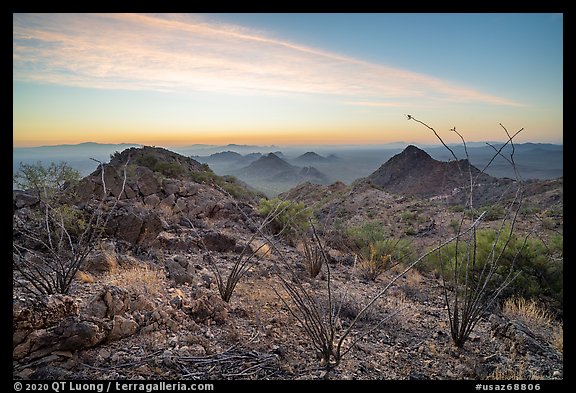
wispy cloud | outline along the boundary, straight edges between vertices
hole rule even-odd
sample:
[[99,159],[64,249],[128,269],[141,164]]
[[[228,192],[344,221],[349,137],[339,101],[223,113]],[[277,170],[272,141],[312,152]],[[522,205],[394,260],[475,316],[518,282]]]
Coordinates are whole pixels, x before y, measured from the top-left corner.
[[206,91],[236,94],[319,94],[336,96],[353,105],[378,106],[395,106],[408,99],[472,102],[519,106],[516,102],[421,74],[364,61],[281,40],[245,27],[215,23],[190,15],[87,14],[43,15],[17,14],[13,16],[13,79],[92,88],[167,91]]

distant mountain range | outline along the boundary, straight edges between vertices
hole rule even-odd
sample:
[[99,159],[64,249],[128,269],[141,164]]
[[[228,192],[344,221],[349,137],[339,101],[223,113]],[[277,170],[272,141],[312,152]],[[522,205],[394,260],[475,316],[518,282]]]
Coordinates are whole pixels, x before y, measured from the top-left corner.
[[115,144],[103,144],[91,142],[84,142],[86,143],[75,144],[33,147],[17,148],[13,148],[13,172],[19,168],[20,163],[28,164],[32,164],[39,161],[48,164],[51,162],[60,162],[64,161],[74,168],[80,171],[83,176],[90,174],[95,169],[97,165],[91,158],[104,162],[108,162],[111,155],[117,151],[119,152],[132,147],[139,147],[143,145],[127,143]]
[[288,183],[295,185],[303,181],[310,181],[308,182],[323,184],[328,182],[328,177],[317,169],[313,167],[300,167],[292,165],[279,157],[273,152],[261,157],[247,166],[236,171],[232,174],[247,182],[255,179],[261,182],[278,183]]
[[[217,146],[205,145],[195,145],[167,149],[207,164],[217,175],[234,175],[271,195],[286,191],[304,178],[322,184],[340,181],[349,184],[358,179],[367,177],[383,165],[386,161],[407,148],[400,142],[394,144],[373,146],[319,146],[315,147],[236,145]],[[97,165],[91,158],[106,162],[114,152],[141,145],[128,143],[118,144],[104,144],[87,142],[75,145],[61,145],[24,148],[13,148],[13,172],[18,169],[20,162],[29,164],[40,161],[46,164],[65,161],[84,175],[91,173]],[[520,173],[524,179],[551,179],[563,176],[563,145],[543,143],[523,143],[514,145],[514,160]],[[468,155],[471,163],[480,170],[484,169],[502,143],[492,143],[493,148],[485,143],[472,142],[467,144]],[[508,162],[503,157],[496,157],[486,172],[493,177],[515,177]],[[270,153],[287,165],[278,164],[280,171],[263,170],[256,176],[251,165]],[[455,161],[450,152],[443,146],[425,146],[426,153],[433,159],[443,161]],[[467,157],[462,145],[449,145],[459,160]],[[501,153],[509,158],[512,149],[508,145]]]

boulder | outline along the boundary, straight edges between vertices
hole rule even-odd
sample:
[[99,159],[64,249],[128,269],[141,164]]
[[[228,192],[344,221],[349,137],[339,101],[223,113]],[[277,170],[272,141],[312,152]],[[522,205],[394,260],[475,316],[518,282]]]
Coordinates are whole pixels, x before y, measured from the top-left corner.
[[160,193],[161,189],[160,185],[155,176],[153,171],[146,167],[140,166],[136,168],[136,178],[137,176],[136,184],[141,195],[146,196],[153,194]]
[[27,192],[18,190],[13,190],[13,208],[14,210],[33,206],[39,203],[39,198]]
[[170,259],[165,262],[165,265],[168,271],[169,277],[178,285],[185,284],[183,283],[188,283],[192,284],[194,277],[187,269],[188,265],[187,262],[185,267],[182,266],[182,264],[175,260],[170,260]]
[[549,345],[538,338],[529,328],[519,321],[514,320],[510,320],[492,313],[489,318],[493,336],[503,340],[509,351],[521,355],[526,355],[526,353],[545,355],[552,357],[556,356],[555,352]]
[[173,193],[169,195],[161,201],[160,200],[159,206],[161,207],[165,206],[171,208],[173,207],[176,201],[176,198],[174,194]]
[[45,356],[55,351],[76,351],[92,347],[103,341],[109,334],[111,330],[111,323],[94,318],[86,317],[81,318],[77,317],[68,317],[59,324],[50,328],[36,330],[31,333],[24,342],[15,347],[13,351],[13,359],[18,360],[28,357],[31,360]]
[[192,196],[196,195],[200,190],[201,189],[201,185],[191,182],[184,182],[182,186],[183,187],[180,187],[179,193],[180,195],[185,197]]
[[162,221],[156,212],[151,211],[144,215],[143,220],[143,224],[141,228],[141,232],[137,242],[142,245],[149,245],[159,234],[163,228],[163,223]]
[[125,289],[111,285],[106,285],[102,291],[93,297],[86,308],[86,314],[99,318],[112,318],[116,315],[120,315],[127,311],[129,311],[131,302],[130,295]]
[[185,310],[192,318],[196,322],[200,322],[202,323],[210,321],[220,324],[225,323],[228,317],[228,312],[226,303],[221,299],[219,295],[212,293],[202,293],[195,299],[191,301],[190,305],[185,306]]
[[157,206],[160,202],[160,198],[156,194],[152,194],[147,196],[144,198],[144,204],[153,208]]
[[137,332],[139,327],[138,323],[131,318],[129,318],[119,315],[115,315],[112,324],[112,328],[110,333],[107,339],[110,341],[118,340],[132,335]]
[[164,179],[162,182],[162,188],[165,193],[169,195],[179,193],[180,189],[180,184],[179,186],[180,181],[173,179]]
[[187,214],[189,209],[188,206],[188,202],[187,198],[183,197],[181,197],[177,199],[175,204],[174,207],[174,211],[177,212],[182,212],[186,214]]
[[116,253],[114,249],[114,244],[103,244],[100,250],[92,251],[86,258],[84,264],[82,267],[85,271],[92,273],[104,273],[113,272],[117,269],[118,265],[117,257]]
[[203,234],[202,237],[203,243],[208,250],[220,252],[229,252],[227,251],[241,252],[242,247],[236,245],[236,239],[232,238],[218,232],[211,231]]
[[114,219],[110,220],[109,227],[114,228],[113,232],[118,239],[126,241],[133,244],[137,243],[140,236],[141,229],[144,221],[139,215],[134,212],[128,212],[128,213],[117,215]]
[[51,327],[58,324],[64,319],[71,316],[79,316],[79,307],[77,302],[70,296],[58,294],[54,294],[35,301],[26,301],[17,299],[13,301],[13,346],[15,347],[23,342],[32,331]]

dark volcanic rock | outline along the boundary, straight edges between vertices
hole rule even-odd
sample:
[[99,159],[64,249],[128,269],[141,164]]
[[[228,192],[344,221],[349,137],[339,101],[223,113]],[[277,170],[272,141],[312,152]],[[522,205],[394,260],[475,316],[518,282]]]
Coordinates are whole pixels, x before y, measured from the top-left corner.
[[466,160],[446,162],[437,161],[424,151],[410,144],[405,150],[391,158],[377,170],[368,177],[369,181],[389,192],[414,196],[427,197],[452,193],[455,189],[470,186],[470,171],[477,184],[497,183],[497,179],[482,173]]
[[235,239],[222,234],[217,232],[208,232],[202,236],[203,243],[208,250],[220,252],[237,251],[235,252],[241,251],[241,246],[239,251]]
[[160,185],[158,181],[155,177],[153,171],[146,167],[137,167],[136,172],[137,179],[136,183],[141,195],[146,196],[160,192]]
[[13,190],[13,208],[14,210],[33,206],[39,203],[39,199],[35,196],[27,192],[19,190]]

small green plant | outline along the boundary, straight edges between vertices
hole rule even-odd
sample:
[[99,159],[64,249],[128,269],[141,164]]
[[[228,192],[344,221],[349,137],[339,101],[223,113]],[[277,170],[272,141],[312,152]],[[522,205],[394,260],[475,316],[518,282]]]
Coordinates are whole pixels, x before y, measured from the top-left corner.
[[458,204],[450,207],[449,209],[451,212],[460,213],[464,211],[465,209],[466,208],[462,205]]
[[287,238],[292,238],[299,233],[305,232],[310,226],[309,220],[312,216],[311,210],[306,208],[303,202],[284,201],[277,198],[269,200],[262,198],[259,203],[258,212],[263,217],[267,217],[271,215],[274,217],[270,222],[269,227],[274,234],[283,236]]
[[375,281],[379,276],[390,268],[392,264],[391,257],[390,255],[382,255],[380,250],[377,250],[373,244],[368,245],[369,255],[366,257],[363,256],[358,266],[359,275],[363,278],[371,281]]
[[35,164],[28,164],[20,163],[19,169],[13,177],[14,185],[24,190],[29,190],[35,193],[39,199],[48,200],[52,198],[57,192],[61,191],[69,185],[75,185],[80,181],[81,177],[80,172],[70,166],[67,162],[52,163],[48,166],[44,166],[40,161]]
[[495,205],[490,205],[480,209],[485,211],[485,220],[489,221],[493,221],[502,219],[505,215],[506,211],[504,207],[498,204],[493,204]]
[[454,234],[457,234],[460,228],[460,220],[452,219],[454,220],[451,220],[449,225],[452,230]]
[[404,239],[396,239],[389,236],[378,222],[369,222],[362,225],[348,228],[345,232],[350,248],[360,257],[360,270],[366,272],[360,274],[373,281],[383,272],[395,265],[414,257],[414,253],[410,242]]
[[549,230],[553,229],[555,227],[555,223],[554,220],[548,217],[545,217],[541,219],[541,221],[542,227]]
[[418,213],[416,212],[410,211],[406,211],[401,214],[401,217],[402,221],[407,222],[412,222],[418,219]]
[[415,229],[411,227],[410,227],[405,230],[405,234],[408,236],[415,236],[417,233],[416,229]]
[[170,177],[176,177],[182,175],[184,172],[184,167],[178,162],[171,162],[161,161],[156,157],[150,154],[145,154],[136,160],[136,164],[147,167],[153,171],[158,172],[165,176]]
[[345,232],[346,236],[351,240],[352,246],[361,249],[365,248],[369,245],[385,239],[388,237],[382,226],[379,222],[373,221],[375,222],[370,222],[357,226],[349,227]]
[[519,214],[523,216],[524,217],[533,216],[539,213],[540,213],[541,209],[536,206],[525,206],[520,209]]

